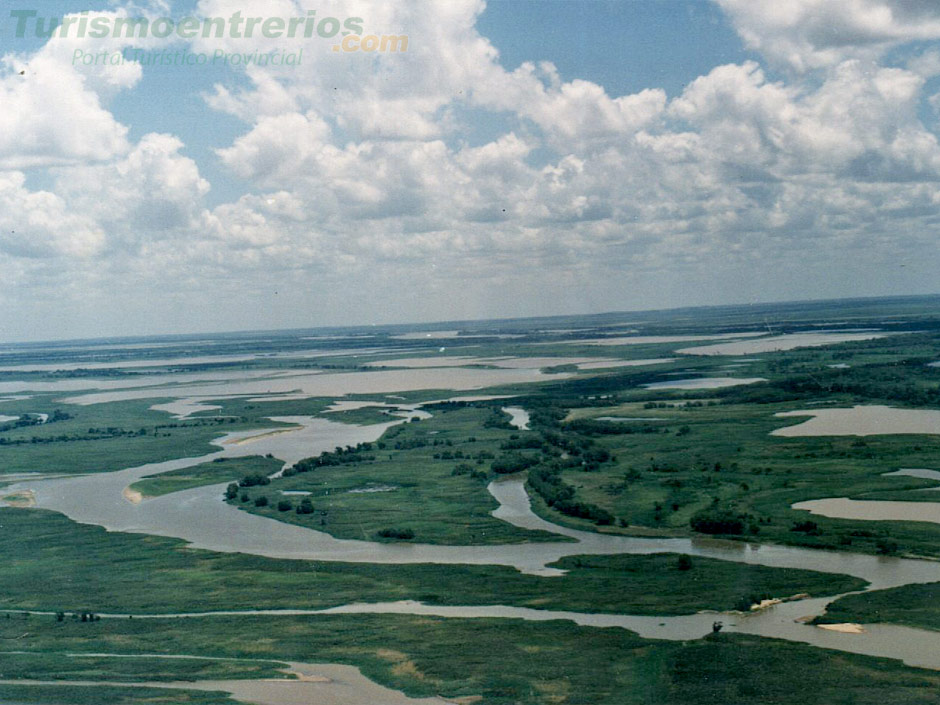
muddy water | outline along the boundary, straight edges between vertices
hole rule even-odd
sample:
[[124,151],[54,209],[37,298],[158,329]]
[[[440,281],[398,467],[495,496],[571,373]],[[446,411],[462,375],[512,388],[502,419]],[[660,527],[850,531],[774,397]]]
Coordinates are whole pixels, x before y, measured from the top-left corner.
[[297,675],[295,679],[220,680],[216,681],[144,682],[137,683],[94,681],[56,681],[0,680],[0,685],[60,686],[70,688],[111,686],[149,688],[165,690],[192,690],[229,693],[235,700],[256,705],[360,705],[364,703],[379,705],[446,705],[451,702],[438,698],[409,698],[402,693],[381,686],[369,680],[356,667],[334,664],[318,664],[288,663],[289,672]]
[[502,410],[503,411],[511,416],[510,424],[516,428],[522,430],[529,430],[530,415],[526,410],[520,407],[503,407]]
[[714,389],[749,384],[766,381],[766,378],[743,378],[722,377],[718,378],[695,378],[674,380],[641,385],[650,390],[665,389],[691,390],[706,389]]
[[812,514],[835,518],[878,521],[914,521],[940,524],[940,503],[936,502],[870,500],[855,500],[842,497],[813,500],[793,504],[791,508],[808,511]]
[[617,360],[613,361],[602,361],[581,363],[577,365],[579,370],[591,370],[653,365],[675,362],[676,358],[655,358],[653,359]]
[[[122,489],[142,477],[224,457],[270,452],[286,462],[339,446],[377,439],[388,425],[357,427],[309,417],[285,417],[277,419],[298,424],[298,429],[271,433],[262,430],[228,435],[218,442],[223,450],[200,458],[175,460],[107,474],[59,479],[31,479],[14,484],[7,492],[33,490],[38,506],[64,513],[76,521],[103,526],[111,530],[177,537],[201,548],[285,558],[392,564],[418,563],[507,565],[528,573],[549,576],[561,573],[548,565],[567,555],[676,552],[771,567],[808,569],[857,576],[870,582],[873,589],[940,581],[940,563],[715,540],[638,538],[585,532],[555,525],[533,514],[522,479],[511,477],[488,487],[500,505],[493,516],[520,527],[548,531],[559,535],[559,542],[486,546],[438,546],[422,544],[386,544],[336,539],[324,533],[246,513],[224,503],[221,498],[225,484],[188,490],[132,504],[122,498]],[[913,665],[940,668],[940,634],[878,624],[859,635],[840,634],[793,622],[800,617],[820,614],[831,598],[788,602],[754,614],[720,616],[730,630],[783,638],[842,650],[901,658]],[[501,616],[529,619],[567,618],[580,624],[623,627],[653,638],[694,639],[710,631],[715,615],[702,614],[668,618],[568,613],[495,606],[470,608],[421,606],[411,602],[386,605],[344,606],[332,612],[380,611],[462,617]]]
[[796,333],[764,338],[757,340],[749,340],[686,348],[677,350],[680,354],[703,355],[747,355],[789,350],[801,347],[816,347],[839,343],[869,340],[884,337],[891,334],[873,332],[851,332],[847,333]]
[[940,581],[940,564],[883,557],[815,551],[788,547],[708,540],[639,538],[584,532],[551,524],[533,513],[521,478],[492,483],[489,489],[500,505],[493,515],[520,527],[549,531],[565,538],[556,543],[515,544],[480,546],[443,546],[423,544],[391,544],[339,539],[324,533],[245,512],[221,501],[225,483],[182,491],[132,504],[123,498],[123,488],[144,477],[224,457],[270,453],[288,463],[333,447],[378,439],[388,425],[354,426],[306,417],[278,417],[300,428],[271,434],[264,431],[233,433],[220,440],[221,451],[201,457],[151,464],[114,473],[60,479],[28,480],[12,484],[5,492],[33,491],[37,506],[58,511],[79,522],[103,526],[109,530],[153,534],[183,539],[196,547],[225,552],[242,552],[270,557],[393,564],[419,563],[507,565],[528,573],[550,575],[560,572],[547,566],[567,555],[596,554],[678,552],[775,567],[802,568],[853,575],[870,581],[875,587],[889,587],[914,582]]
[[823,436],[832,435],[836,436],[851,435],[859,436],[876,435],[921,434],[940,435],[940,411],[921,409],[907,409],[878,405],[859,405],[849,408],[842,408],[803,410],[776,413],[774,417],[783,418],[812,417],[802,423],[774,430],[771,435],[789,437]]
[[[117,401],[157,398],[182,398],[212,400],[234,395],[253,396],[294,393],[294,398],[317,396],[324,397],[339,397],[349,394],[386,394],[407,391],[438,389],[465,391],[501,385],[564,379],[572,376],[564,373],[548,375],[535,369],[441,368],[366,371],[349,373],[293,373],[259,379],[234,379],[211,384],[178,384],[178,377],[161,380],[166,386],[122,389],[106,386],[107,382],[97,383],[91,386],[112,390],[69,397],[64,402],[84,405]],[[69,391],[72,380],[43,383],[45,391]],[[0,383],[0,392],[34,388],[28,383]],[[4,390],[4,384],[12,385],[10,390]],[[88,381],[77,379],[76,384]]]
[[940,471],[928,469],[901,469],[897,471],[884,474],[884,476],[904,476],[922,479],[934,480],[940,483]]

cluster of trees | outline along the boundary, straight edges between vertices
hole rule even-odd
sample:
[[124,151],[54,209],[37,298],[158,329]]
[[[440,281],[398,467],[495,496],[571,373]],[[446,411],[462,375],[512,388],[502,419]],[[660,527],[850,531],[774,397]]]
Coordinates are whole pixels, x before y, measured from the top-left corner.
[[498,408],[493,408],[488,416],[484,419],[483,424],[484,428],[489,428],[505,430],[514,430],[516,427],[512,425],[510,415]]
[[578,419],[567,423],[566,427],[572,431],[588,436],[646,434],[670,433],[669,429],[661,426],[654,426],[650,424],[630,425],[619,422],[601,421],[590,419]]
[[758,523],[752,515],[742,512],[737,512],[730,508],[714,505],[712,507],[699,511],[690,518],[690,525],[693,531],[700,533],[715,535],[742,535],[746,533],[755,534],[759,532]]
[[794,522],[789,531],[803,533],[810,535],[817,536],[823,534],[816,522],[807,520],[808,521],[800,521]]
[[818,370],[818,364],[813,364],[813,373],[792,374],[782,379],[756,384],[711,391],[722,398],[722,403],[771,403],[812,398],[816,398],[821,394],[847,394],[863,399],[895,402],[913,406],[940,406],[940,368],[927,366],[928,359],[913,358],[896,362],[864,365],[847,369]]
[[539,456],[513,453],[496,459],[490,466],[492,472],[499,474],[510,474],[523,471],[539,464],[541,460]]
[[[61,434],[53,436],[33,436],[29,438],[16,438],[0,437],[0,446],[15,446],[27,444],[43,444],[65,442],[92,441],[113,438],[146,436],[152,432],[144,427],[134,430],[130,430],[120,427],[90,427],[85,434]],[[18,420],[0,425],[0,433],[38,426],[74,418],[66,412],[55,410],[46,422],[42,421],[40,416],[33,414],[22,415]],[[153,436],[169,436],[169,433],[161,433],[163,429],[191,428],[237,422],[236,418],[220,418],[215,417],[188,424],[166,424],[153,427]]]
[[509,439],[500,445],[500,450],[516,450],[537,449],[546,451],[550,448],[550,444],[543,438],[537,435],[528,435],[521,437],[517,434],[512,434]]
[[316,457],[302,459],[292,466],[284,470],[283,476],[287,477],[312,471],[320,467],[335,466],[376,460],[375,456],[365,454],[373,449],[373,444],[366,442],[344,448],[338,447],[333,451],[325,451]]
[[452,471],[451,476],[469,475],[471,479],[481,479],[485,480],[488,476],[487,473],[467,463],[459,463]]
[[410,540],[414,538],[415,534],[413,530],[409,528],[386,528],[378,531],[377,536],[381,538],[400,540]]
[[23,414],[17,419],[0,425],[0,432],[7,432],[21,428],[48,424],[71,419],[71,415],[56,408],[48,417],[44,422],[42,415],[36,414]]
[[599,525],[608,525],[613,523],[615,518],[610,512],[596,505],[580,501],[575,498],[575,489],[563,481],[560,475],[562,467],[559,463],[551,466],[542,465],[529,471],[528,487],[545,501],[547,505],[568,516],[587,519],[593,521]]

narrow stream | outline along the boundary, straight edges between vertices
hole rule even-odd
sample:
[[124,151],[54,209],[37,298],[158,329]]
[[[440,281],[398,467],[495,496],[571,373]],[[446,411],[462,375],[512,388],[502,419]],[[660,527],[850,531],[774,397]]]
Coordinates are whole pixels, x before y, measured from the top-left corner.
[[[4,493],[32,492],[37,506],[61,512],[76,521],[118,531],[177,537],[196,547],[223,552],[238,552],[281,558],[392,564],[421,563],[512,566],[525,573],[549,576],[561,573],[548,565],[568,555],[680,553],[778,568],[793,568],[852,575],[869,581],[873,590],[915,583],[940,582],[940,563],[898,558],[706,539],[630,537],[579,531],[553,524],[533,514],[523,481],[515,477],[492,483],[488,489],[500,505],[492,515],[522,528],[545,530],[567,538],[566,542],[513,544],[490,546],[442,546],[423,544],[391,544],[338,539],[321,532],[244,512],[221,501],[225,483],[183,491],[133,504],[122,497],[123,489],[140,478],[213,460],[218,457],[270,453],[287,462],[347,444],[376,440],[390,424],[354,426],[312,417],[284,417],[300,428],[272,434],[263,430],[231,434],[215,442],[223,450],[201,457],[151,464],[114,473],[57,479],[29,479],[10,486]],[[695,639],[711,631],[713,621],[722,621],[727,630],[790,640],[857,653],[899,658],[911,665],[940,669],[940,633],[888,625],[870,625],[863,634],[842,634],[799,623],[795,620],[820,614],[834,598],[818,598],[785,603],[748,614],[700,614],[676,617],[645,617],[610,614],[587,614],[497,606],[443,607],[404,602],[373,605],[349,605],[321,611],[273,611],[278,614],[398,613],[466,617],[507,617],[531,620],[566,619],[589,626],[627,628],[649,638]]]
[[[284,672],[295,675],[293,679],[259,679],[159,682],[88,681],[22,680],[0,680],[0,685],[33,686],[53,686],[70,689],[88,687],[154,688],[162,690],[216,691],[228,693],[236,700],[254,705],[348,705],[363,703],[387,705],[447,705],[453,702],[439,698],[411,698],[400,692],[380,686],[367,678],[355,667],[337,664],[313,664],[285,662],[288,667]],[[150,656],[150,658],[175,658],[164,656]]]

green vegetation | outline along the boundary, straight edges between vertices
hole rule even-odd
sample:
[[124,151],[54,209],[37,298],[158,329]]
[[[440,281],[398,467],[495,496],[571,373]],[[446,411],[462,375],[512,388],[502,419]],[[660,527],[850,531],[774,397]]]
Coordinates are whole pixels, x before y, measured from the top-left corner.
[[661,702],[673,705],[756,705],[787,704],[876,705],[884,702],[917,705],[940,702],[940,693],[934,684],[939,674],[899,666],[898,662],[839,653],[776,640],[742,635],[720,634],[684,646],[665,661],[663,673],[665,694]]
[[[243,492],[227,501],[245,510],[327,532],[340,538],[396,540],[405,537],[380,534],[388,529],[410,530],[417,542],[447,544],[495,544],[528,541],[563,541],[567,539],[548,532],[519,529],[490,515],[499,505],[486,489],[487,480],[498,473],[490,469],[496,458],[515,451],[502,450],[527,432],[483,426],[492,409],[447,403],[436,407],[432,418],[391,427],[377,443],[363,443],[356,447],[342,448],[300,462],[265,487],[245,487]],[[279,502],[295,500],[282,491],[307,491],[314,512],[279,511]],[[263,495],[268,501],[260,506],[254,502]]]
[[[19,679],[40,680],[47,678],[78,681],[93,680],[126,682],[188,680],[186,681],[256,678],[283,678],[286,664],[240,660],[220,660],[200,658],[167,659],[144,656],[117,658],[101,655],[75,655],[64,658],[62,654],[43,651],[0,654],[0,667],[3,679]],[[32,616],[25,625],[30,631],[38,626],[40,617]],[[12,629],[0,619],[0,628]],[[18,618],[13,626],[22,627]],[[80,624],[75,627],[76,633],[81,632]]]
[[[793,503],[823,497],[937,499],[930,493],[916,493],[909,490],[937,485],[929,480],[883,475],[900,468],[935,467],[940,451],[939,436],[802,437],[794,438],[770,436],[772,430],[795,423],[793,419],[774,418],[774,413],[802,408],[803,404],[687,404],[658,402],[653,409],[644,408],[653,402],[624,402],[612,398],[607,406],[592,400],[570,400],[571,416],[582,418],[604,416],[642,417],[653,414],[664,420],[653,425],[658,432],[631,432],[631,423],[600,422],[610,429],[588,437],[611,458],[603,462],[569,460],[562,462],[544,453],[542,462],[529,471],[529,489],[544,500],[532,503],[535,510],[550,520],[579,528],[638,534],[687,535],[693,532],[847,551],[940,555],[940,526],[918,522],[855,521],[813,516],[790,508]],[[557,406],[532,411],[534,431],[547,438],[560,434],[571,444],[584,435],[572,433]],[[594,516],[582,521],[577,513],[558,506],[558,498],[593,508]],[[597,521],[603,510],[615,518],[613,522]]]
[[[269,420],[228,417],[210,417],[175,421],[164,412],[154,411],[148,408],[161,400],[105,403],[84,406],[67,405],[68,418],[52,423],[20,427],[0,433],[0,456],[4,473],[36,472],[73,473],[106,472],[184,457],[197,457],[219,450],[209,442],[226,433],[250,428],[282,426]],[[54,395],[2,403],[0,413],[11,416],[20,413],[54,413],[62,404],[56,400],[62,395]]]
[[0,698],[3,702],[27,705],[115,705],[235,705],[238,701],[233,700],[223,693],[178,689],[167,690],[155,688],[124,686],[27,685],[10,685],[0,683]]
[[[939,468],[940,436],[783,438],[769,433],[802,420],[774,418],[776,412],[858,403],[940,408],[940,368],[935,367],[940,331],[935,299],[738,307],[466,325],[463,332],[506,333],[522,337],[464,339],[474,356],[537,356],[570,377],[482,390],[479,395],[513,395],[513,399],[430,405],[431,419],[395,425],[377,441],[315,455],[269,481],[281,461],[258,457],[207,463],[139,481],[133,488],[152,496],[209,484],[227,484],[226,500],[243,510],[348,538],[400,542],[474,545],[565,540],[559,535],[517,528],[490,515],[497,505],[486,484],[505,474],[525,473],[534,509],[552,521],[590,531],[667,537],[705,535],[846,551],[940,556],[940,526],[926,523],[834,520],[791,509],[792,503],[829,496],[937,501],[930,480],[883,475],[900,468]],[[349,663],[383,684],[416,696],[481,697],[484,704],[737,705],[940,703],[940,674],[899,664],[753,636],[722,633],[686,642],[644,639],[626,630],[578,627],[574,623],[381,615],[218,614],[206,617],[140,618],[178,613],[326,608],[347,603],[410,600],[444,606],[506,605],[548,610],[653,615],[735,609],[769,597],[842,594],[865,586],[854,577],[778,569],[672,554],[565,557],[552,566],[568,572],[556,577],[525,575],[505,566],[391,565],[278,560],[189,549],[179,540],[108,532],[42,510],[0,509],[0,634],[2,678],[113,681],[127,686],[66,687],[0,684],[0,701],[39,704],[232,703],[222,694],[130,688],[139,681],[272,677],[284,660]],[[62,393],[29,392],[31,397],[0,400],[0,464],[5,474],[101,472],[214,452],[211,441],[230,431],[281,427],[267,416],[318,415],[336,422],[371,424],[393,421],[380,407],[327,413],[335,399],[220,399],[219,409],[179,421],[149,408],[163,399],[82,405],[66,403]],[[440,341],[391,338],[397,329],[365,329],[355,338],[317,339],[296,333],[162,340],[159,348],[90,347],[12,348],[2,354],[7,362],[59,364],[222,354],[238,358],[138,369],[0,372],[0,381],[25,384],[87,379],[108,389],[158,373],[175,384],[175,372],[335,370],[355,375],[370,361],[437,353]],[[771,328],[777,333],[824,328],[879,328],[905,336],[758,355],[744,363],[675,353],[688,343],[594,346],[583,340],[634,329],[643,335],[721,334]],[[846,596],[829,607],[828,621],[883,621],[940,629],[940,583]],[[767,378],[765,383],[715,390],[652,390],[641,386],[677,377],[738,375]],[[586,371],[550,359],[573,356],[631,359],[678,357],[673,363]],[[419,390],[348,397],[388,404],[451,398],[452,390]],[[510,403],[531,413],[531,430],[516,430],[499,407]],[[313,347],[324,357],[289,357]],[[155,654],[195,656],[188,659],[155,659]]]
[[277,471],[283,466],[282,462],[273,458],[258,456],[249,456],[242,458],[219,458],[214,461],[161,474],[157,476],[145,478],[131,485],[131,489],[139,492],[147,497],[153,497],[201,486],[217,484],[234,479],[254,475],[266,476]]
[[[76,524],[60,515],[40,510],[1,509],[0,518],[5,533],[3,569],[0,573],[0,609],[134,614],[253,609],[324,608],[350,603],[411,599],[439,605],[502,604],[548,609],[647,614],[687,614],[703,609],[731,609],[767,596],[784,597],[803,592],[824,596],[862,588],[864,582],[847,576],[786,569],[774,569],[696,557],[690,570],[680,570],[676,555],[568,557],[554,565],[570,572],[562,577],[543,577],[521,574],[514,569],[496,566],[386,565],[279,560],[238,554],[223,554],[184,548],[180,540],[107,532],[100,528]],[[145,577],[146,590],[138,589]]]
[[868,592],[857,595],[849,595],[839,599],[829,605],[821,622],[896,623],[918,628],[940,630],[940,582],[908,585],[896,588]]
[[924,705],[940,703],[940,674],[904,667],[897,662],[816,649],[810,646],[725,633],[696,642],[646,641],[625,630],[588,628],[561,621],[541,623],[492,619],[453,619],[384,615],[343,615],[307,617],[220,617],[178,620],[101,620],[90,634],[79,625],[35,620],[21,647],[31,651],[59,650],[73,652],[119,649],[136,653],[184,653],[243,658],[269,658],[275,653],[285,660],[346,663],[359,666],[367,677],[415,696],[482,697],[485,705],[580,703],[603,705],[726,705],[790,705],[795,702],[817,705],[884,702]]

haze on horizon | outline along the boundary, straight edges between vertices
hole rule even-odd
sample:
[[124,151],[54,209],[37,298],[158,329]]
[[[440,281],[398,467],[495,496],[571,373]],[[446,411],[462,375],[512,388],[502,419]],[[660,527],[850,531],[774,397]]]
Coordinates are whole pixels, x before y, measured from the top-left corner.
[[[161,39],[17,38],[7,9],[0,17],[0,341],[519,317],[716,304],[935,293],[940,260],[936,239],[940,190],[940,4],[899,0],[638,0],[634,2],[336,2],[317,4],[318,17],[361,17],[367,32],[409,35],[407,53],[340,53],[326,39]],[[46,0],[33,8],[43,17],[88,11],[90,16],[300,17],[315,6],[293,0]],[[178,66],[76,63],[76,52],[112,54],[134,46],[150,52],[291,52],[304,48],[300,66]]]

